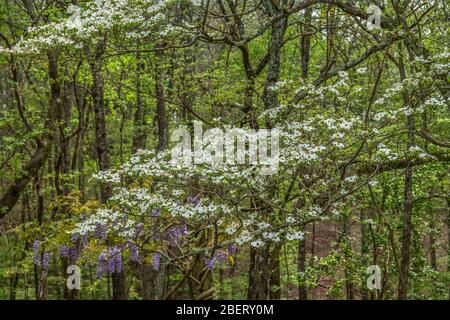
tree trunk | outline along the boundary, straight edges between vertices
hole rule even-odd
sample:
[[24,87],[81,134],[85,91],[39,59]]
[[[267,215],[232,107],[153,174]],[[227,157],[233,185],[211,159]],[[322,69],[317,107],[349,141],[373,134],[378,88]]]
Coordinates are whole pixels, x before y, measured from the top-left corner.
[[[446,219],[447,231],[447,271],[450,275],[450,197],[447,197],[446,201],[447,203],[447,215]],[[448,300],[450,300],[450,285],[449,287],[448,296]]]
[[308,7],[305,11],[305,25],[303,29],[303,34],[301,38],[301,43],[300,47],[301,53],[301,70],[303,79],[307,79],[309,69],[310,51],[310,42],[312,29],[311,26],[312,8]]
[[164,263],[161,263],[161,269],[157,271],[153,269],[151,265],[145,264],[143,263],[139,268],[139,272],[141,279],[141,283],[142,295],[144,300],[161,300],[165,295],[167,291],[167,287],[166,266],[164,266]]
[[308,299],[306,282],[306,251],[307,253],[306,246],[306,238],[304,237],[303,239],[299,240],[298,253],[298,267],[299,277],[298,294],[299,300],[306,300]]
[[[281,50],[283,43],[283,39],[287,24],[287,18],[283,18],[272,24],[271,33],[271,38],[269,46],[268,56],[267,73],[264,88],[264,92],[263,97],[266,110],[276,108],[279,106],[277,90],[273,90],[272,87],[279,81],[281,62]],[[266,3],[266,9],[271,16],[276,16],[279,12],[268,0]]]
[[[107,136],[105,113],[105,107],[102,68],[103,67],[101,58],[103,54],[106,43],[106,39],[103,39],[97,44],[95,52],[95,57],[89,61],[93,81],[92,90],[92,94],[95,118],[95,127],[96,147],[98,163],[98,166],[101,171],[109,170],[109,157],[108,159],[109,148]],[[111,185],[107,183],[103,183],[101,186],[101,201],[104,205],[111,195]]]
[[436,271],[438,270],[437,265],[436,241],[436,235],[435,231],[436,225],[433,209],[430,205],[428,212],[430,219],[430,226],[429,224],[430,230],[429,242],[430,252],[430,263],[433,269]]
[[269,293],[269,288],[268,277],[264,276],[267,272],[268,262],[268,257],[269,245],[267,244],[263,249],[250,248],[250,258],[249,281],[247,297],[248,300],[264,300],[268,299]]
[[271,269],[270,279],[269,286],[269,298],[272,300],[277,300],[281,299],[281,278],[280,267],[279,254],[275,257],[274,265]]
[[[367,256],[369,252],[368,241],[367,228],[364,222],[365,218],[364,212],[362,208],[360,211],[360,222],[361,244],[361,261],[363,268],[365,268],[369,266]],[[366,283],[365,279],[363,277],[362,288],[362,299],[365,300],[369,300],[369,294]]]
[[145,120],[145,116],[141,92],[142,88],[141,81],[141,74],[144,70],[144,64],[142,61],[139,52],[136,55],[136,66],[137,64],[136,73],[136,108],[134,118],[134,129],[132,145],[132,151],[133,153],[140,149],[144,149],[146,140]]
[[[308,74],[310,55],[310,37],[311,39],[310,30],[312,11],[311,7],[305,10],[305,26],[303,29],[303,34],[301,37],[300,53],[301,55],[301,73],[302,79],[306,80],[308,78]],[[298,292],[299,300],[308,300],[306,281],[306,264],[307,256],[306,241],[305,237],[299,241],[298,252],[298,259],[297,257],[299,275],[301,275],[301,279],[299,279]],[[314,256],[315,224],[313,224],[312,248],[311,251],[312,256]],[[305,231],[305,227],[303,227],[303,231]]]
[[[343,254],[346,262],[351,259],[350,253],[351,247],[351,240],[349,234],[348,218],[344,216],[344,220],[342,224],[342,231],[341,236],[339,241],[341,246],[343,244]],[[346,300],[354,300],[354,287],[352,279],[352,270],[348,266],[348,264],[345,264],[344,269],[345,282],[346,294]]]
[[161,151],[168,147],[168,123],[166,113],[164,97],[163,71],[160,65],[162,63],[163,51],[159,48],[162,46],[158,46],[157,50],[155,52],[155,86],[157,105],[157,110],[156,114],[158,126],[158,144],[156,150]]
[[[201,252],[197,254],[194,260],[194,265],[192,266],[192,270],[191,275],[188,280],[189,289],[190,293],[190,298],[196,300],[200,299],[203,300],[207,300],[212,299],[214,295],[212,271],[205,267],[205,252]],[[199,236],[197,244],[200,248],[205,242],[206,244],[211,237],[210,233],[207,229],[206,231],[200,231],[201,233]]]
[[[408,285],[410,261],[411,249],[412,223],[413,195],[413,168],[409,165],[405,170],[404,195],[403,210],[404,208],[403,225],[401,255],[401,261],[399,282],[398,295],[398,300],[406,300],[407,298]],[[407,150],[414,146],[414,136],[415,116],[413,114],[407,116],[408,141],[406,147]],[[406,78],[406,74],[403,62],[400,56],[399,70],[402,82]],[[404,96],[405,105],[407,105],[408,98]]]
[[402,242],[401,255],[401,263],[400,278],[398,296],[399,300],[403,300],[407,299],[408,281],[409,273],[411,240],[412,230],[412,189],[413,169],[408,167],[405,171],[404,198],[404,202],[403,207],[404,207],[403,228]]

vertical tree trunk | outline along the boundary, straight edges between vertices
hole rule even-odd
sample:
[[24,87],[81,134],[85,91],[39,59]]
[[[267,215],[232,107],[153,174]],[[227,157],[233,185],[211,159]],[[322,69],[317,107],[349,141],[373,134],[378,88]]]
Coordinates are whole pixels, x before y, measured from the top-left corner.
[[298,292],[299,300],[308,300],[306,281],[306,239],[304,236],[303,239],[299,240],[298,253],[298,269],[300,280],[299,278]]
[[[204,300],[213,298],[214,293],[214,289],[212,288],[213,282],[213,276],[212,271],[205,267],[205,253],[200,251],[194,259],[194,264],[192,268],[191,277],[189,277],[188,282],[190,294],[190,299],[199,299]],[[207,243],[211,236],[209,230],[201,231],[197,241],[198,248],[202,246],[202,244]]]
[[267,273],[269,253],[269,246],[268,244],[263,248],[250,248],[250,258],[249,281],[247,297],[250,300],[263,300],[268,299],[269,293],[269,283],[265,278],[265,273]]
[[[86,94],[83,98],[81,103],[78,98],[76,101],[78,111],[79,127],[79,131],[76,135],[75,139],[74,144],[71,163],[71,171],[74,172],[78,171],[78,178],[75,174],[72,184],[78,186],[77,190],[78,189],[81,193],[81,201],[84,202],[85,190],[84,168],[84,164],[83,139],[86,133],[89,120],[90,111],[87,106]],[[77,98],[77,91],[74,89],[74,96]]]
[[141,284],[142,294],[144,300],[161,300],[165,295],[167,291],[166,267],[161,262],[161,269],[157,271],[153,270],[152,266],[144,263],[139,267],[139,272],[141,280]]
[[9,299],[12,300],[16,300],[17,288],[19,280],[19,274],[16,272],[15,272],[11,275],[10,280],[10,290]]
[[[367,268],[368,266],[367,255],[369,252],[368,244],[367,237],[368,239],[367,232],[367,228],[364,222],[365,218],[364,211],[360,209],[360,222],[361,244],[361,261],[363,269]],[[369,300],[369,293],[367,288],[365,279],[363,277],[362,286],[362,299],[365,300]]]
[[156,150],[161,151],[168,147],[168,124],[165,105],[164,96],[163,70],[161,66],[163,54],[163,52],[160,45],[155,52],[155,86],[157,105],[157,110],[156,114],[158,126],[158,142]]
[[[351,242],[349,234],[348,218],[344,216],[344,220],[342,224],[342,231],[339,242],[341,244],[343,244],[343,254],[346,261],[350,261],[351,257],[349,253],[351,249]],[[352,270],[348,267],[348,263],[344,267],[345,284],[346,292],[346,300],[354,300],[354,287],[351,275],[352,275]]]
[[[34,264],[35,283],[36,289],[36,300],[47,300],[48,296],[48,282],[47,275],[48,275],[47,271],[41,268]],[[44,197],[41,192],[41,179],[38,174],[35,180],[35,186],[37,201],[37,205],[36,210],[37,212],[36,217],[39,225],[42,225],[43,221],[44,209]]]
[[[413,188],[413,167],[410,166],[405,169],[404,194],[404,198],[403,207],[404,211],[403,222],[403,228],[401,245],[401,261],[399,282],[398,295],[398,300],[406,300],[407,298],[409,274],[411,247],[412,226]],[[415,117],[413,114],[407,116],[407,120],[408,138],[406,148],[408,150],[414,146],[414,141],[415,133],[414,135]],[[399,60],[400,61],[399,66],[400,77],[402,81],[406,78],[406,74],[404,64],[401,56]],[[404,100],[406,106],[409,99],[408,99],[405,94]]]
[[113,292],[112,299],[115,300],[126,300],[127,296],[126,281],[124,272],[113,272],[111,276],[112,278],[112,288]]
[[[272,24],[271,33],[271,37],[268,54],[269,54],[269,60],[267,66],[267,73],[264,88],[264,92],[263,97],[266,109],[273,109],[279,106],[277,90],[273,90],[272,87],[279,81],[281,62],[281,50],[283,43],[283,39],[287,23],[287,18],[283,18]],[[266,3],[266,9],[271,16],[275,16],[279,13],[268,0]]]
[[[305,25],[302,31],[300,50],[301,60],[301,73],[302,79],[306,80],[308,77],[309,64],[310,56],[310,40],[311,36],[310,34],[311,30],[310,25],[311,23],[312,9],[308,7],[305,11]],[[308,300],[306,281],[306,262],[307,258],[306,241],[306,237],[303,237],[303,239],[299,240],[298,253],[298,259],[297,257],[299,275],[302,275],[302,279],[299,279],[298,292],[299,300]],[[315,226],[313,223],[312,251],[312,255],[314,255],[314,248]],[[302,230],[305,231],[305,225]]]
[[305,11],[305,24],[302,32],[300,49],[301,51],[301,70],[303,79],[307,79],[309,70],[310,52],[311,33],[312,31],[311,24],[312,12],[312,8],[308,7]]
[[136,108],[134,116],[134,125],[133,129],[134,131],[133,135],[132,148],[133,153],[140,149],[144,148],[146,139],[145,120],[145,116],[142,98],[141,74],[144,70],[144,64],[138,51],[136,55],[136,91]]
[[433,208],[431,206],[428,208],[428,212],[430,220],[430,225],[429,223],[430,231],[429,241],[430,251],[430,263],[433,269],[437,271],[437,263],[436,242],[436,236],[435,230],[436,226],[434,212],[433,213]]
[[[279,258],[280,250],[275,248],[270,252],[270,244],[266,244],[264,251],[252,248],[250,254],[251,259],[249,279],[248,295],[249,299],[281,299],[280,280],[280,267]],[[279,81],[281,62],[281,51],[283,43],[283,39],[287,23],[287,18],[282,18],[272,24],[271,31],[271,37],[268,52],[267,72],[264,87],[263,99],[266,110],[277,108],[279,106],[278,97],[278,92],[271,88]],[[243,49],[244,64],[246,69],[247,81],[246,93],[244,103],[244,108],[247,114],[250,114],[251,127],[257,129],[258,125],[253,114],[252,98],[255,83],[254,79],[255,75],[248,60],[248,48]],[[266,11],[269,16],[275,16],[279,13],[277,8],[268,1],[263,3]],[[268,128],[273,127],[269,118],[266,122]]]
[[[107,137],[105,113],[104,90],[103,86],[102,63],[100,59],[103,49],[102,44],[99,43],[96,52],[96,59],[90,61],[91,72],[93,80],[92,94],[95,118],[95,127],[96,147],[98,163],[98,166],[101,171],[109,170],[109,157],[108,159],[109,147]],[[108,200],[111,194],[111,185],[106,183],[101,185],[101,202],[104,203]]]
[[401,263],[400,278],[398,296],[399,300],[403,300],[407,299],[408,281],[409,276],[410,254],[411,241],[412,229],[412,189],[413,169],[410,167],[405,170],[404,198],[404,202],[403,206],[404,210],[403,225],[402,244],[401,251]]
[[[409,273],[411,250],[412,222],[413,200],[413,170],[412,166],[408,166],[405,170],[404,195],[403,210],[404,208],[403,225],[400,273],[398,291],[398,300],[407,300]],[[423,50],[423,46],[413,34],[403,42],[399,44],[399,50],[398,67],[401,81],[406,80],[406,70],[403,58],[404,48],[403,43],[408,50],[410,66],[410,73],[414,75],[414,64],[413,66],[414,55],[419,56],[425,56]],[[415,142],[415,115],[412,113],[407,116],[407,121],[406,125],[408,132],[406,148],[408,150],[414,146]],[[398,1],[393,1],[393,7],[400,24],[405,31],[408,28],[406,18],[405,7]],[[403,93],[404,106],[407,106],[412,109],[415,106],[411,105],[409,97],[415,93]]]
[[[446,219],[447,231],[447,271],[450,275],[450,197],[447,197],[446,201],[447,203],[447,215]],[[449,287],[448,296],[448,300],[450,300],[450,285]]]
[[281,299],[281,279],[280,266],[279,253],[272,257],[275,259],[273,263],[275,265],[271,268],[270,272],[269,289],[269,298],[272,300],[277,300]]

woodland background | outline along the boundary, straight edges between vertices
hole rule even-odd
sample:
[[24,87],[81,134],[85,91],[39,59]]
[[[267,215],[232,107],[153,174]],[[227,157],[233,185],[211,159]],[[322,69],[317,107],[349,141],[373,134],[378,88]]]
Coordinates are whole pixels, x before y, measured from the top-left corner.
[[[0,0],[0,299],[450,299],[450,192],[449,25],[450,9],[447,1],[247,0],[110,0]],[[181,125],[191,129],[195,120],[206,128],[229,126],[254,129],[279,127],[286,135],[284,156],[276,175],[260,178],[239,167],[232,177],[227,170],[200,166],[195,169],[169,167],[164,157],[171,147],[170,134]],[[67,290],[65,269],[73,263],[81,267],[82,290]],[[382,289],[369,291],[366,285],[366,267],[377,264],[382,270]],[[381,28],[367,28],[368,8],[372,3],[382,9]]]

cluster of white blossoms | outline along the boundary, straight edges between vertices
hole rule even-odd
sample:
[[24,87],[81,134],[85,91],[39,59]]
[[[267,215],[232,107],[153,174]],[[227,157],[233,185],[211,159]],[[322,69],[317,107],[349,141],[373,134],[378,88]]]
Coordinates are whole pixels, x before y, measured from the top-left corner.
[[408,153],[418,156],[420,158],[430,158],[435,159],[437,158],[432,155],[431,155],[421,148],[417,146],[412,146],[408,149]]
[[[242,210],[248,207],[248,202],[242,201],[253,192],[264,194],[270,187],[271,179],[257,174],[252,168],[245,168],[223,164],[219,166],[212,163],[203,163],[195,166],[171,161],[170,151],[157,152],[146,150],[138,150],[129,161],[118,168],[96,174],[95,178],[100,181],[112,183],[115,187],[109,203],[113,211],[99,211],[91,218],[79,224],[76,230],[93,230],[95,225],[105,213],[110,212],[113,220],[125,214],[130,224],[148,221],[150,226],[155,216],[182,223],[210,223],[216,222],[228,239],[239,244],[247,243],[255,247],[268,242],[293,241],[302,239],[303,233],[298,230],[299,222],[304,218],[321,219],[322,208],[312,206],[301,210],[284,221],[276,222],[257,213],[242,216]],[[310,144],[298,144],[303,133],[314,131],[313,123],[305,122],[304,126],[297,124],[283,138],[287,140],[281,153],[286,161],[280,161],[280,165],[292,169],[292,163],[303,163],[316,161],[327,148]],[[193,200],[191,187],[193,179],[198,182],[198,192],[203,189],[204,193]],[[344,127],[349,127],[348,120],[339,122]],[[222,196],[218,197],[216,187],[222,188]],[[318,181],[323,186],[329,184],[329,181]],[[296,147],[297,153],[293,152]]]
[[[82,234],[95,231],[98,224],[117,229],[117,225],[112,223],[115,219],[122,219],[125,215],[130,226],[136,225],[140,222],[145,221],[152,225],[152,218],[162,217],[171,221],[177,221],[197,223],[216,221],[221,222],[223,217],[232,222],[226,232],[231,235],[244,231],[251,232],[250,226],[242,227],[236,219],[237,209],[219,198],[213,199],[209,197],[189,197],[187,189],[192,183],[192,178],[197,177],[202,183],[213,184],[224,180],[236,182],[234,187],[243,186],[243,181],[250,179],[249,183],[254,182],[256,186],[261,187],[261,183],[257,183],[258,179],[256,174],[252,180],[245,175],[238,176],[237,171],[221,170],[216,166],[202,165],[198,167],[194,166],[184,166],[170,161],[170,153],[166,151],[158,153],[146,150],[139,150],[130,160],[117,169],[101,172],[95,175],[95,179],[104,182],[111,182],[115,186],[108,204],[115,210],[101,209],[86,220],[79,223],[73,232]],[[156,192],[150,187],[125,187],[119,186],[132,180],[131,184],[149,179],[155,181]],[[117,235],[125,235],[124,231],[110,230]]]
[[250,244],[250,246],[257,248],[262,247],[266,244],[271,242],[276,243],[283,241],[291,241],[302,240],[304,237],[304,232],[291,230],[287,231],[282,228],[276,228],[275,231],[267,231],[259,232],[256,234],[249,231],[245,229],[235,240],[235,242],[240,245],[246,244]]
[[450,96],[446,101],[443,97],[439,96],[440,97],[431,97],[425,101],[424,106],[428,107],[428,106],[447,107],[447,106],[450,102]]
[[375,159],[381,161],[386,159],[391,160],[395,160],[399,158],[399,157],[398,153],[391,149],[387,147],[384,143],[380,143],[378,146],[377,153],[376,151]]
[[67,16],[58,21],[39,26],[30,27],[27,31],[26,37],[22,39],[11,48],[0,48],[0,53],[31,54],[38,54],[50,48],[65,47],[76,49],[82,48],[85,44],[96,40],[100,35],[104,35],[113,30],[121,29],[124,36],[131,39],[146,38],[157,33],[159,37],[169,36],[173,33],[180,33],[185,29],[172,25],[165,13],[173,5],[183,0],[162,1],[158,0],[93,0],[87,2],[84,8],[72,5],[68,9]]
[[97,232],[101,229],[105,237],[108,234],[113,234],[127,240],[134,238],[137,222],[131,219],[128,219],[126,215],[116,210],[102,208],[88,217],[83,221],[77,224],[71,232],[73,234],[77,234],[83,236],[89,233],[93,234]]
[[232,208],[224,204],[219,204],[208,201],[204,199],[198,199],[195,203],[189,202],[183,202],[170,197],[165,197],[159,194],[154,193],[150,193],[148,189],[142,188],[131,189],[121,188],[117,188],[110,200],[119,205],[124,211],[133,213],[139,217],[150,217],[153,210],[157,210],[161,213],[165,213],[175,218],[179,218],[199,220],[215,214],[222,214],[227,215],[232,212]]
[[92,177],[93,179],[109,183],[120,183],[121,179],[120,174],[114,170],[109,170],[107,171],[100,171],[97,173],[92,175]]

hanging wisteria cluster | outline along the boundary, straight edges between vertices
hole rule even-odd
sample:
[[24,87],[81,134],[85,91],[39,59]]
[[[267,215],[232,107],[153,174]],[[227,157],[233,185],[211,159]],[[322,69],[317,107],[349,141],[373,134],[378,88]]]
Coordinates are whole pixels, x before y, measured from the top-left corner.
[[51,257],[51,252],[47,252],[45,251],[41,252],[41,244],[39,240],[35,240],[32,245],[33,253],[33,261],[36,266],[42,267],[42,269],[47,270],[48,270],[49,265]]

